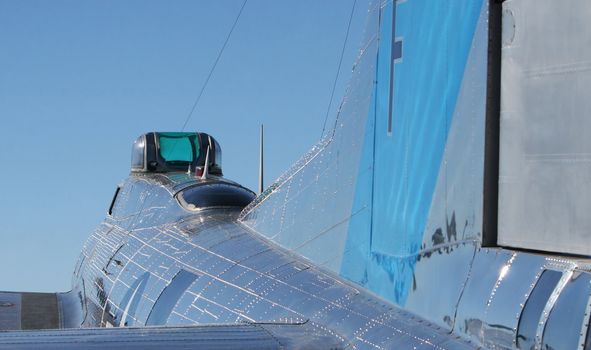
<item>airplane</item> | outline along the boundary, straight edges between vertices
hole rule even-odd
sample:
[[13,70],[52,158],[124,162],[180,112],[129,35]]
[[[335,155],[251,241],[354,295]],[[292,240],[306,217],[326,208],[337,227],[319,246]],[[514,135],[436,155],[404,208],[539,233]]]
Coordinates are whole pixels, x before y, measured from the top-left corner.
[[590,182],[589,100],[585,93],[591,81],[588,14],[591,6],[587,1],[493,0],[382,0],[370,5],[367,34],[354,67],[350,86],[332,130],[282,176],[259,195],[223,177],[220,145],[208,133],[149,132],[134,141],[130,176],[117,188],[104,220],[87,241],[76,264],[70,293],[0,293],[0,348],[21,349],[42,347],[51,349],[120,347],[133,348],[203,348],[434,349],[586,349],[591,347],[589,321],[591,307]]

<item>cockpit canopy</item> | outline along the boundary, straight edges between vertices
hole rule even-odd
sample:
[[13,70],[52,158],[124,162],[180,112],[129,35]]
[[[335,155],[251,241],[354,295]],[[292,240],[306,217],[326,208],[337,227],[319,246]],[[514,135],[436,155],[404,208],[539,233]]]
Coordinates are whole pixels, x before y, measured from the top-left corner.
[[209,148],[209,173],[213,175],[222,176],[222,153],[221,148],[217,141],[211,136],[205,133],[195,132],[151,132],[140,136],[133,144],[132,149],[131,171],[147,173],[154,172],[174,172],[187,171],[189,168],[193,172],[204,167],[208,148]]

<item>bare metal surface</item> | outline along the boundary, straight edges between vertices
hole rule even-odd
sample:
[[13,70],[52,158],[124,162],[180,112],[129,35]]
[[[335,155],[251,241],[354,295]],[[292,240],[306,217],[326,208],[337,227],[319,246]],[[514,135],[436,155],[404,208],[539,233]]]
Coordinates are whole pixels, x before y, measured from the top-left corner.
[[[55,303],[30,299],[28,305],[56,307],[59,321],[55,328],[86,328],[40,332],[0,332],[0,348],[99,348],[110,346],[146,348],[174,347],[245,348],[458,349],[480,347],[514,350],[523,311],[544,270],[560,271],[562,278],[550,297],[540,299],[541,316],[531,317],[537,326],[536,348],[541,348],[556,301],[569,307],[569,300],[560,299],[575,270],[589,271],[589,260],[550,256],[500,248],[482,248],[482,181],[487,45],[487,0],[479,8],[468,57],[444,147],[440,166],[430,169],[437,175],[424,229],[403,236],[406,231],[373,230],[375,220],[385,222],[396,213],[385,213],[377,220],[374,208],[393,203],[374,201],[374,195],[395,194],[394,186],[373,190],[376,167],[373,141],[376,119],[372,119],[373,89],[384,83],[375,75],[380,42],[378,34],[383,16],[409,10],[416,0],[380,1],[370,9],[369,30],[353,74],[352,87],[340,109],[334,130],[246,209],[223,207],[185,210],[177,199],[179,192],[215,178],[201,179],[185,174],[135,174],[123,183],[110,213],[87,241],[74,270],[72,291],[58,295]],[[545,236],[556,222],[587,224],[578,215],[587,206],[555,213],[546,210],[556,205],[534,190],[531,208],[518,201],[529,188],[516,180],[540,164],[553,164],[553,157],[524,157],[518,152],[543,145],[544,137],[515,146],[514,140],[528,140],[520,132],[536,131],[540,121],[554,123],[545,113],[517,113],[524,124],[512,125],[514,108],[534,103],[532,91],[543,97],[545,84],[573,73],[566,69],[534,70],[522,77],[524,49],[540,50],[535,41],[523,46],[523,28],[535,27],[550,15],[539,9],[526,12],[530,0],[509,0],[504,3],[504,74],[504,103],[504,170],[520,170],[519,176],[501,176],[501,232],[501,243],[510,245],[512,237],[532,238],[535,227],[546,244],[556,243]],[[583,157],[559,170],[544,167],[534,175],[533,187],[549,179],[568,179],[559,173],[573,171],[575,182],[549,189],[559,205],[579,202],[568,199],[585,178],[587,159]],[[3,313],[0,300],[0,327],[18,329],[25,314],[32,314],[19,293]],[[589,316],[574,331],[583,346]],[[412,66],[411,56],[393,63],[399,69]],[[561,146],[559,137],[543,147]],[[538,107],[546,109],[552,98],[548,97]],[[407,198],[409,207],[422,198]],[[406,166],[412,163],[386,164],[387,167]],[[414,43],[406,38],[402,45],[407,48]],[[532,223],[523,231],[519,224]],[[565,7],[543,0],[549,6]],[[567,227],[570,235],[577,225]],[[411,229],[417,223],[409,218]],[[540,228],[547,220],[553,224]],[[557,52],[551,59],[563,57]],[[576,194],[583,198],[586,190]]]
[[[61,296],[66,323],[72,326],[77,318],[83,327],[135,327],[145,325],[158,300],[182,269],[195,277],[188,287],[182,290],[162,325],[170,326],[220,323],[229,324],[248,322],[306,323],[320,334],[331,336],[356,348],[382,348],[418,346],[428,348],[460,348],[480,345],[501,348],[514,348],[518,321],[529,294],[544,268],[570,272],[578,266],[587,267],[585,261],[579,262],[566,258],[553,258],[495,248],[483,248],[468,242],[444,245],[423,252],[417,263],[416,275],[423,282],[415,286],[408,301],[408,312],[380,299],[358,287],[294,254],[285,250],[236,221],[239,211],[226,209],[203,210],[198,213],[183,211],[173,194],[178,181],[164,181],[161,175],[154,177],[131,177],[122,185],[132,187],[145,202],[133,204],[140,207],[140,215],[134,218],[123,216],[118,219],[116,210],[94,233],[85,245],[75,272],[73,292]],[[547,302],[550,310],[556,297]],[[457,336],[471,341],[455,340]],[[131,198],[121,200],[131,204]]]
[[12,292],[0,292],[0,330],[21,330],[20,318],[21,320],[21,294]]
[[21,329],[25,330],[34,329],[55,329],[60,327],[59,318],[59,313],[57,297],[55,293],[22,293],[21,298]]
[[29,293],[7,292],[0,292],[0,331],[7,330],[24,330],[55,329],[60,328],[60,310],[57,297],[55,293]]
[[[474,1],[469,4],[473,27],[467,32],[465,61],[452,77],[448,69],[454,59],[459,60],[447,45],[430,54],[446,58],[424,70],[422,66],[429,47],[448,40],[456,43],[458,33],[441,34],[452,23],[461,22],[457,11],[449,10],[460,2],[441,5],[432,22],[424,19],[430,15],[414,1],[380,1],[379,9],[371,8],[366,43],[355,66],[350,90],[342,104],[334,132],[318,144],[263,194],[243,211],[240,221],[284,248],[291,250],[398,305],[411,311],[450,331],[453,329],[455,312],[470,269],[471,260],[482,239],[484,123],[485,119],[488,47],[488,1]],[[393,72],[384,72],[385,67],[396,67],[398,76],[431,75],[441,77],[423,90],[434,92],[418,96],[418,100],[398,100],[398,106],[408,106],[395,117],[395,135],[386,136],[385,121],[379,118],[388,111],[384,95],[392,99],[391,83]],[[386,33],[395,32],[396,20],[408,26],[403,46],[409,49],[406,57],[391,64],[391,38]],[[405,87],[401,81],[398,94],[408,98],[404,93],[418,87],[410,81]],[[458,91],[452,102],[440,98],[457,85]],[[412,34],[423,31],[428,40],[410,39]],[[426,112],[416,118],[403,116],[418,110]],[[411,136],[404,136],[403,130],[422,130]],[[431,298],[436,288],[444,302]],[[405,16],[417,16],[417,21],[403,20]],[[433,164],[423,165],[423,159],[433,159]],[[423,106],[444,106],[425,111]],[[449,118],[449,125],[440,122]],[[416,192],[409,190],[414,184]]]
[[247,226],[271,239],[281,246],[299,253],[318,264],[336,272],[340,269],[346,242],[349,225],[353,217],[370,217],[370,203],[359,208],[352,208],[358,172],[371,171],[360,164],[360,160],[366,134],[373,131],[366,125],[372,99],[372,90],[375,86],[376,57],[378,48],[379,13],[384,5],[384,1],[376,1],[370,8],[366,36],[353,70],[347,94],[340,106],[334,128],[325,137],[278,179],[256,200],[243,211],[241,219]]
[[[544,268],[544,257],[526,254],[513,254],[500,269],[496,277],[496,281],[492,291],[489,295],[484,311],[484,315],[482,327],[482,335],[483,343],[490,347],[501,347],[510,348],[515,346],[518,322],[527,299]],[[479,278],[476,274],[473,278]]]
[[591,99],[587,96],[591,86],[591,29],[589,22],[591,3],[585,0],[575,0],[566,2],[547,0],[513,0],[503,2],[503,28],[499,201],[499,245],[568,254],[591,255],[591,218],[588,214],[591,209],[591,142],[587,132],[591,129]]
[[[394,345],[417,346],[436,349],[449,348],[463,348],[470,345],[445,334],[442,329],[354,287],[337,276],[318,268],[301,258],[278,247],[236,221],[239,211],[230,209],[212,209],[196,213],[183,210],[175,197],[171,195],[178,182],[165,180],[159,175],[152,178],[146,176],[129,178],[123,185],[120,201],[128,206],[124,209],[116,204],[113,214],[94,232],[85,245],[75,272],[74,289],[65,299],[70,306],[65,316],[68,325],[68,318],[83,319],[82,327],[132,327],[145,325],[157,301],[179,272],[185,270],[196,278],[174,301],[170,314],[166,314],[162,325],[230,324],[247,322],[306,323],[317,332],[351,344],[356,348],[389,348]],[[81,298],[81,307],[75,312],[76,298]],[[130,216],[128,212],[139,214]]]
[[476,256],[472,266],[469,278],[457,311],[456,320],[456,330],[461,333],[466,334],[476,341],[483,342],[483,324],[488,306],[494,296],[493,292],[495,288],[498,288],[498,281],[502,269],[508,262],[512,256],[511,252],[483,249]]
[[282,325],[262,324],[238,324],[236,325],[214,325],[189,327],[113,328],[42,331],[26,331],[6,333],[0,332],[0,349],[102,349],[109,348],[144,349],[258,349],[352,349],[350,345],[327,335],[319,334],[316,330],[305,324]]
[[417,282],[410,293],[405,307],[437,324],[441,327],[450,331],[454,328],[456,309],[465,286],[467,277],[470,271],[472,259],[478,247],[475,242],[463,242],[441,246],[421,253],[418,259],[415,274]]

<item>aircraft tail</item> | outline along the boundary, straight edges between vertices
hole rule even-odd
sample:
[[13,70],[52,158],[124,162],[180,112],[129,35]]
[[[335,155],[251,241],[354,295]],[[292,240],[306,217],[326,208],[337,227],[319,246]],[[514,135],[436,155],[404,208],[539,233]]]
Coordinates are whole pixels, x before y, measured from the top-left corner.
[[469,244],[468,257],[482,237],[483,188],[488,52],[488,1],[429,1],[410,0],[377,2],[370,11],[366,40],[354,69],[349,91],[338,113],[334,132],[322,141],[243,213],[242,222],[283,246],[403,306],[417,280],[415,265],[420,255],[442,246],[453,249],[461,244]]
[[[591,84],[588,62],[591,29],[584,14],[591,12],[590,2],[576,1],[568,6],[559,2],[470,0],[445,1],[397,0],[377,2],[370,8],[367,35],[354,68],[349,90],[338,113],[334,130],[242,213],[242,222],[283,246],[397,304],[450,327],[477,252],[482,247],[505,247],[589,256],[589,201],[588,170],[591,163],[587,133],[589,100],[585,95]],[[563,51],[549,52],[546,37],[553,37]],[[560,27],[560,39],[548,32]],[[571,93],[565,85],[574,83],[578,85]],[[435,295],[446,303],[429,302]]]

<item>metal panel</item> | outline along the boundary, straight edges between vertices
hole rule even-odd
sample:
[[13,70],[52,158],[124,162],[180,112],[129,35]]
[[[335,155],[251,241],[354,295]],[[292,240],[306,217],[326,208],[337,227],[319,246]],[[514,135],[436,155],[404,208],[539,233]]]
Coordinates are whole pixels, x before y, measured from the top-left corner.
[[196,275],[181,269],[177,275],[173,278],[171,282],[162,292],[155,303],[146,321],[146,326],[160,325],[164,325],[172,311],[178,300],[186,290],[198,277]]
[[591,247],[588,243],[591,237],[591,139],[588,134],[591,129],[591,100],[588,95],[591,88],[591,27],[588,22],[591,15],[591,2],[584,0],[559,1],[553,0],[512,0],[503,2],[503,32],[500,149],[499,222],[498,241],[501,245],[563,253],[591,255]]
[[74,349],[217,349],[265,349],[341,349],[352,348],[348,343],[310,324],[267,325],[242,324],[240,325],[211,325],[190,327],[170,327],[90,329],[16,332],[0,333],[0,349],[37,349],[41,348],[51,350]]
[[528,296],[527,301],[524,305],[522,312],[520,316],[517,331],[515,344],[522,349],[528,349],[535,348],[536,338],[536,334],[540,321],[542,313],[549,299],[562,276],[561,272],[550,270],[545,270],[540,276],[533,290]]
[[[145,347],[173,340],[185,345],[248,347],[252,335],[257,348],[284,346],[310,347],[293,339],[361,349],[413,348],[418,349],[467,348],[473,346],[514,347],[520,313],[544,266],[573,270],[574,263],[500,249],[479,248],[482,206],[482,176],[487,50],[487,1],[408,1],[381,1],[370,10],[369,34],[354,72],[353,88],[342,106],[335,130],[244,212],[240,222],[237,210],[215,209],[190,212],[182,209],[173,194],[196,179],[184,174],[133,175],[126,182],[113,212],[88,240],[75,271],[74,285],[83,306],[87,307],[83,326],[194,325],[213,323],[271,322],[288,327],[279,332],[271,326],[232,325],[209,329],[205,340],[200,327],[185,329],[95,330],[41,333],[0,333],[0,346],[30,346],[33,342],[61,348],[66,342],[93,339],[117,345],[134,340]],[[562,288],[542,298],[544,319],[536,325],[536,342],[541,343],[545,322]],[[511,30],[516,17],[507,10],[504,37],[507,48],[520,38]],[[74,310],[74,294],[70,295],[68,312],[83,314],[84,310]],[[302,331],[283,332],[296,322]],[[358,285],[369,288],[389,301],[382,300]],[[469,344],[457,335],[473,338]],[[339,276],[349,278],[359,285],[347,282]],[[507,0],[505,11],[514,3]]]
[[[370,348],[388,348],[395,346],[437,349],[444,343],[446,348],[463,348],[469,345],[461,340],[455,340],[439,328],[414,315],[403,311],[343,281],[337,276],[314,266],[297,255],[283,250],[236,221],[238,210],[209,210],[183,215],[170,191],[171,182],[178,185],[178,181],[162,181],[159,177],[145,177],[127,180],[147,194],[144,206],[137,215],[120,221],[110,218],[94,232],[82,254],[74,280],[74,287],[82,289],[79,294],[88,311],[82,326],[138,326],[155,323],[168,326],[213,323],[269,322],[274,323],[306,323],[321,335],[333,336],[359,349]],[[70,320],[79,319],[84,310],[69,307],[67,312],[77,314]],[[152,208],[170,211],[170,215],[152,215]],[[161,315],[157,322],[150,317],[150,312]],[[67,333],[60,333],[60,338],[68,339]],[[120,224],[134,229],[127,232]],[[178,280],[179,275],[191,277]],[[150,224],[146,225],[145,217],[149,217]],[[159,193],[153,199],[149,193]],[[75,298],[68,302],[73,306]]]
[[521,253],[517,253],[503,266],[495,284],[489,294],[482,326],[482,336],[484,345],[488,347],[507,348],[513,348],[515,344],[518,322],[525,303],[544,268],[545,260],[543,256]]
[[6,292],[2,292],[0,295],[0,330],[21,330],[21,293]]
[[[339,111],[334,130],[242,213],[241,221],[256,232],[264,235],[282,247],[289,249],[397,304],[404,306],[415,284],[429,286],[432,282],[428,273],[415,274],[420,254],[427,254],[434,246],[451,245],[464,241],[471,245],[480,240],[482,223],[483,154],[488,52],[488,1],[380,1],[378,7],[371,9],[367,37],[353,73],[351,87]],[[457,301],[466,278],[471,253],[461,254],[456,259],[465,263],[445,287],[444,294]],[[433,315],[415,299],[412,306],[441,325],[452,322],[454,304]]]
[[405,307],[446,329],[451,330],[453,326],[457,305],[469,274],[471,263],[477,248],[475,241],[466,243],[452,244],[422,252],[417,261],[414,277],[414,282]]
[[583,348],[583,343],[581,339],[586,332],[589,318],[588,311],[589,300],[591,289],[591,275],[577,271],[572,276],[569,282],[565,287],[549,315],[544,330],[542,344],[542,349],[579,349]]
[[477,253],[471,268],[470,277],[463,292],[462,298],[458,306],[454,330],[459,333],[469,336],[475,341],[481,343],[483,340],[483,324],[495,290],[500,282],[504,277],[504,271],[509,269],[505,266],[511,266],[514,255],[512,252],[487,249],[481,249]]

